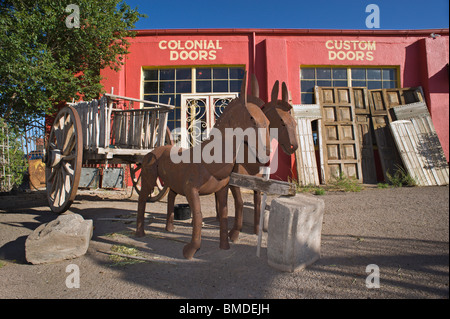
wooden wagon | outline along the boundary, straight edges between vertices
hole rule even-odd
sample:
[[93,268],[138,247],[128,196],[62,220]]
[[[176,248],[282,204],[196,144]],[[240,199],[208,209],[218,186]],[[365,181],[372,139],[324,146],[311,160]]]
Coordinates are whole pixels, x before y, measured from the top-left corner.
[[[61,109],[56,116],[52,125],[48,140],[45,159],[46,167],[46,184],[49,206],[53,212],[61,213],[67,210],[75,199],[80,179],[82,164],[124,164],[129,166],[131,179],[138,193],[140,189],[140,170],[143,157],[156,147],[172,143],[167,126],[168,113],[175,107],[170,105],[109,94],[105,94],[101,99],[88,102],[71,103]],[[159,183],[150,197],[150,201],[157,201],[166,195],[168,189]],[[140,103],[145,107],[134,109],[133,103]]]

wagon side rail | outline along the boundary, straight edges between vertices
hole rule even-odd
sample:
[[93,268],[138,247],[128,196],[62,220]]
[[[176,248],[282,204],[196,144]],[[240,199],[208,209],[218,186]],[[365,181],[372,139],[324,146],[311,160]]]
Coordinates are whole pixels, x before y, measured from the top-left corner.
[[[80,102],[72,105],[77,111],[81,120],[83,136],[83,149],[94,154],[106,154],[108,159],[115,155],[138,155],[146,153],[150,150],[158,146],[164,145],[167,125],[168,112],[174,109],[172,105],[136,99],[110,94],[106,94],[99,100],[93,100],[89,102]],[[135,102],[140,103],[145,107],[136,109],[131,107]],[[128,108],[119,106],[128,104]]]

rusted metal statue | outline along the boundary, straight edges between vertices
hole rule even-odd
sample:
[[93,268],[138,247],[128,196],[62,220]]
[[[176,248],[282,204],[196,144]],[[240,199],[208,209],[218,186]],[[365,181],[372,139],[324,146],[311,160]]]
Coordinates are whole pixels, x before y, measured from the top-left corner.
[[[298,147],[298,142],[296,132],[296,122],[290,113],[292,106],[289,102],[289,94],[286,84],[282,82],[282,99],[278,100],[279,84],[277,80],[272,89],[270,102],[265,104],[259,97],[259,88],[255,75],[252,78],[252,97],[247,99],[260,106],[270,122],[270,129],[274,128],[278,130],[278,142],[283,151],[289,155],[293,154]],[[243,218],[243,202],[239,186],[229,186],[235,201],[235,218],[234,225],[229,234],[231,241],[237,241],[242,228]],[[259,175],[260,168],[263,164],[257,162],[252,164],[245,159],[244,163],[237,163],[233,171],[236,173],[248,175]],[[254,233],[259,234],[261,193],[255,190],[254,195]],[[247,154],[246,149],[244,154]]]
[[[157,148],[144,157],[142,164],[142,186],[138,202],[137,223],[136,236],[145,236],[144,227],[144,217],[147,198],[154,187],[158,176],[170,189],[168,200],[168,226],[170,231],[170,219],[173,227],[173,205],[175,196],[179,194],[186,197],[192,213],[192,220],[193,229],[191,242],[183,247],[184,258],[191,259],[200,247],[201,243],[202,216],[199,196],[216,193],[217,203],[217,210],[220,222],[220,249],[229,249],[228,234],[227,207],[228,182],[235,164],[238,149],[246,142],[255,154],[263,154],[267,158],[270,154],[269,121],[260,108],[252,103],[247,103],[246,75],[243,80],[240,98],[233,100],[225,109],[221,116],[216,122],[214,128],[222,134],[216,135],[222,138],[222,144],[221,161],[205,162],[202,155],[200,159],[194,160],[193,156],[198,153],[202,154],[204,149],[215,139],[208,139],[188,150],[178,149],[178,154],[189,151],[190,161],[176,163],[172,160],[171,153],[173,146],[168,145]],[[225,149],[225,128],[233,129],[252,130],[265,129],[265,136],[252,145],[245,140],[235,139],[232,149]]]
[[[279,81],[276,81],[272,89],[271,100],[269,103],[265,103],[259,97],[259,86],[256,77],[252,75],[251,83],[252,91],[252,95],[247,95],[247,104],[253,104],[261,108],[270,122],[270,128],[274,128],[278,130],[278,142],[283,151],[289,155],[293,154],[298,147],[298,143],[296,133],[296,123],[290,112],[292,108],[289,102],[289,95],[286,84],[282,82],[282,99],[278,100],[279,88]],[[239,186],[229,186],[235,202],[235,218],[233,228],[229,231],[229,236],[232,241],[237,241],[242,228],[243,218],[243,202]],[[265,165],[258,161],[251,163],[248,159],[248,146],[244,143],[243,148],[244,159],[243,163],[236,163],[233,172],[248,175],[259,175],[260,167]],[[255,190],[254,195],[254,233],[258,235],[259,229],[261,197],[261,192]],[[166,227],[166,231],[173,231],[173,214],[172,214],[176,193],[173,193],[168,195],[168,213]],[[216,197],[216,211],[218,211],[217,195]],[[219,215],[216,216],[219,220]]]

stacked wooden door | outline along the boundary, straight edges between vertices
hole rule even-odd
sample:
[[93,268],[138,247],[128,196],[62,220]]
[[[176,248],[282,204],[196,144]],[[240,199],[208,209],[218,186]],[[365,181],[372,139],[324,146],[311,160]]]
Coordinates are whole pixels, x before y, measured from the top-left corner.
[[388,174],[393,175],[395,171],[402,167],[402,161],[394,140],[390,130],[390,124],[395,118],[392,108],[396,106],[420,101],[423,100],[421,90],[418,88],[397,88],[393,89],[389,89],[369,90],[369,96],[370,100],[372,121],[382,169],[385,181],[388,181]]
[[422,186],[443,185],[449,184],[449,168],[442,148],[434,127],[431,117],[427,108],[425,102],[417,102],[394,107],[393,111],[397,120],[391,123],[390,127],[404,164],[407,171],[415,180],[417,184]]
[[353,177],[362,182],[363,176],[361,166],[361,155],[360,144],[358,136],[358,129],[356,121],[353,93],[352,89],[347,87],[316,87],[316,96],[321,106],[322,117],[321,124],[322,137],[321,150],[323,161],[324,182],[326,183],[343,174],[350,177]]
[[[419,185],[445,185],[449,183],[449,171],[447,162],[435,130],[420,87],[412,88],[401,88],[370,90],[366,88],[336,87],[319,87],[315,87],[316,100],[320,107],[319,144],[320,148],[322,181],[326,183],[342,174],[353,177],[362,182],[372,184],[377,182],[374,152],[377,148],[383,175],[385,182],[389,181],[389,175],[394,175],[397,170],[405,168],[411,176],[415,178]],[[294,110],[296,115],[306,118],[303,114],[305,111]]]
[[316,120],[320,121],[321,117],[320,106],[317,104],[305,104],[303,105],[294,105],[293,108],[294,117],[297,123],[299,146],[296,152],[296,161],[298,180],[299,184],[303,186],[313,185],[316,186],[320,184],[318,171],[316,161],[314,141],[311,121]]
[[355,112],[357,129],[357,136],[359,139],[359,143],[361,155],[361,159],[362,179],[364,183],[373,184],[377,182],[376,168],[375,164],[372,133],[371,122],[371,116],[369,98],[367,88],[352,88],[353,96],[353,103],[355,108]]

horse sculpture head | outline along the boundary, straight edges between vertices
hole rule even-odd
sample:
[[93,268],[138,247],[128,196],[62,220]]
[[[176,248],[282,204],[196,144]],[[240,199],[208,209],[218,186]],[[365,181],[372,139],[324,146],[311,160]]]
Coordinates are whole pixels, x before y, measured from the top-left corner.
[[261,163],[265,163],[268,161],[270,154],[270,141],[269,128],[270,122],[256,101],[248,100],[247,91],[246,75],[245,73],[243,80],[239,98],[237,98],[230,102],[218,120],[216,121],[215,128],[220,130],[223,134],[228,132],[224,129],[233,129],[235,134],[239,136],[239,132],[243,133],[242,140]]
[[289,155],[294,153],[298,147],[298,143],[296,133],[296,122],[290,113],[292,106],[289,102],[289,93],[286,84],[282,82],[282,99],[278,100],[279,82],[277,79],[273,87],[271,95],[271,101],[263,105],[262,109],[270,122],[270,128],[278,128],[278,142],[285,153]]

